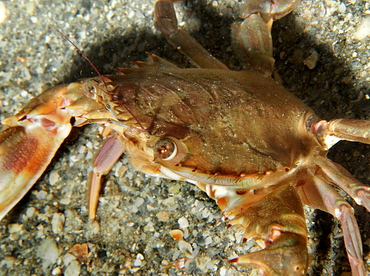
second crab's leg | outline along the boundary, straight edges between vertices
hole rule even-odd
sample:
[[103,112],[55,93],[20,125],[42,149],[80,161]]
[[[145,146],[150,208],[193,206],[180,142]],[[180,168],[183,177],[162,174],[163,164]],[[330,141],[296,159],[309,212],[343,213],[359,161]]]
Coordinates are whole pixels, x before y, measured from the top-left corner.
[[203,68],[221,69],[228,70],[226,66],[215,58],[202,46],[191,36],[185,31],[181,29],[178,29],[178,25],[176,15],[174,8],[174,3],[180,0],[158,0],[155,4],[155,25],[157,29],[161,31],[168,40],[173,46],[181,51],[197,66]]
[[265,0],[253,0],[245,2],[243,9],[243,13],[240,15],[244,22],[233,24],[233,32],[234,48],[239,56],[246,59],[254,70],[261,71],[268,74],[272,74],[274,65],[274,60],[272,50],[273,49],[272,44],[271,29],[273,21],[277,20],[292,11],[299,2],[299,0],[287,0],[283,1]]

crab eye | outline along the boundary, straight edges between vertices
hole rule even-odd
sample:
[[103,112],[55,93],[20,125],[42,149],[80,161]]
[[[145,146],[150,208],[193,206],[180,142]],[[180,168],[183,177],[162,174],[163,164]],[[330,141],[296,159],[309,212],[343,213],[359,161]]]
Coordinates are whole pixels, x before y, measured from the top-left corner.
[[170,167],[177,166],[181,163],[188,153],[188,149],[184,142],[173,137],[165,136],[167,137],[163,137],[158,141],[157,141],[153,148],[155,161],[165,166]]
[[177,146],[175,142],[171,139],[169,138],[165,138],[161,140],[155,145],[155,147],[156,153],[155,151],[156,157],[157,157],[163,160],[171,160],[176,156],[177,152]]
[[83,86],[84,94],[88,97],[94,99],[96,98],[97,94],[97,92],[96,83],[93,83],[93,80],[89,80],[85,82]]

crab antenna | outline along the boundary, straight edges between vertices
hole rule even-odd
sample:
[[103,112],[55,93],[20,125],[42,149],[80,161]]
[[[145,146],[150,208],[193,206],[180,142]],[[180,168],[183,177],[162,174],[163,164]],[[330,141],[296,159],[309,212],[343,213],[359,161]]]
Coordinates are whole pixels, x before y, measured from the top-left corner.
[[77,47],[64,33],[54,26],[53,25],[49,25],[53,28],[63,36],[70,44],[74,46],[74,47],[88,62],[101,79],[105,86],[107,87],[107,85],[102,75],[97,68],[90,59],[86,56],[84,52]]
[[[105,87],[107,88],[107,85],[102,74],[101,74],[97,68],[90,59],[86,56],[84,52],[77,47],[65,34],[53,25],[49,25],[53,28],[63,36],[85,59],[91,66],[98,75],[102,81]],[[143,131],[147,131],[146,130],[135,115],[134,115],[124,103],[116,99],[127,111],[136,121],[140,127]],[[107,89],[106,91],[104,91],[106,94],[112,97],[108,91]]]

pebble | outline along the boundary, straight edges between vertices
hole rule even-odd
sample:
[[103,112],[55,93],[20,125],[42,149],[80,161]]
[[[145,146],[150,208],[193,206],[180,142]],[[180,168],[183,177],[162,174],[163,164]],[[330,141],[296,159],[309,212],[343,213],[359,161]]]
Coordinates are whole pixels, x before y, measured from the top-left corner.
[[21,224],[10,224],[9,223],[8,228],[9,233],[17,233],[21,231],[23,227],[23,225]]
[[26,214],[28,218],[34,217],[32,216],[35,214],[36,208],[34,207],[29,207],[28,209],[27,207]]
[[[181,187],[181,188],[185,186],[190,184],[183,184],[179,185],[175,184],[178,186],[171,189],[169,189],[169,196],[171,196],[171,199],[166,203],[175,203],[176,201],[176,205],[175,204],[172,206],[176,206],[178,208],[177,206],[181,206],[181,208],[182,209],[177,209],[176,212],[178,211],[181,215],[179,215],[180,218],[183,214],[182,212],[184,211],[182,208],[186,209],[185,213],[186,212],[187,212],[186,216],[188,219],[190,223],[191,221],[193,227],[190,228],[192,233],[193,228],[196,228],[199,232],[199,236],[206,228],[203,227],[210,227],[211,225],[203,224],[203,222],[206,220],[202,220],[198,225],[198,222],[193,220],[193,218],[191,218],[190,219],[188,207],[190,210],[191,206],[187,205],[177,205],[177,202],[179,202],[177,192],[180,190],[177,188]],[[117,250],[114,250],[114,246],[116,245],[115,241],[112,239],[111,241],[111,236],[107,235],[105,228],[103,228],[104,227],[104,223],[102,223],[102,228],[102,232],[100,236],[99,234],[99,238],[97,241],[97,245],[102,246],[109,244],[109,246],[113,245],[112,246],[113,249],[109,250],[107,250],[108,254],[108,256],[113,258],[109,260],[110,262],[107,261],[107,263],[106,267],[104,267],[103,271],[111,271],[112,273],[108,272],[106,272],[106,273],[111,275],[113,272],[112,270],[114,270],[114,264],[112,269],[112,264],[111,260],[112,260],[117,257],[114,255],[117,254],[118,256],[121,251]],[[37,231],[37,233],[39,233],[35,239],[32,239],[36,242],[38,242],[40,241],[40,237],[47,234],[47,235],[52,234],[50,235],[54,235],[53,231],[51,231],[50,224],[46,223],[44,223],[44,221],[39,222],[38,220],[38,222],[41,226],[40,228],[38,227],[33,231]],[[71,206],[68,206],[68,208],[78,208],[78,206],[76,206],[75,198],[72,198],[72,200],[66,198],[66,201],[62,203],[66,204],[70,204],[71,202]],[[80,224],[76,224],[77,226],[73,228],[70,228],[72,232],[73,231],[82,231],[83,227],[85,227],[83,223],[82,226]],[[335,1],[335,2],[343,4],[340,2],[346,3],[347,7],[346,13],[350,8],[348,4],[349,3],[355,3],[356,1],[351,0],[347,1],[346,1],[340,0],[342,1]],[[96,8],[92,8],[91,12],[87,12],[86,15],[83,15],[84,17],[94,19],[94,13],[93,9],[95,9]],[[357,25],[353,27],[353,32],[351,32],[351,35],[353,35],[355,30],[356,31],[357,31],[359,27],[361,20],[360,20]],[[63,21],[61,24],[61,26],[62,30],[65,25],[64,26],[64,24],[68,25],[68,24],[73,25],[73,22],[68,22],[66,17],[65,22],[63,25]],[[8,7],[8,5],[11,5],[12,1],[8,2],[9,1],[4,1],[1,3],[6,3],[8,10],[9,11],[11,10],[12,12],[14,11],[10,9],[11,6]],[[122,269],[122,274],[120,272],[120,275],[127,275],[129,272],[121,267],[119,268]],[[201,206],[203,204],[198,205],[200,206],[195,205],[197,207],[193,209],[200,211],[203,209],[203,206]],[[58,55],[57,49],[53,48],[53,44],[51,44],[51,46],[53,50],[53,55]],[[146,262],[149,264],[153,264],[150,262],[152,262],[149,256],[146,256]],[[150,195],[150,188],[144,187],[143,188],[143,192],[147,192],[144,190],[147,190]],[[122,233],[125,233],[125,230],[129,227],[125,225],[122,228]],[[70,233],[70,232],[65,234],[67,238],[68,237],[76,234],[74,233]],[[39,10],[34,3],[33,5],[32,3],[34,11],[38,11]],[[127,183],[123,181],[123,185],[128,186],[132,183],[127,181]],[[82,233],[78,232],[78,234],[76,236],[79,238],[83,238]],[[132,223],[132,227],[133,226],[135,225],[135,229],[138,224],[137,225],[137,221],[135,218],[135,223]],[[23,250],[23,248],[16,248],[15,251],[16,252],[20,252],[21,249]],[[87,42],[92,44],[96,42],[93,37],[93,39],[91,41]],[[40,55],[43,55],[42,50],[42,44],[40,47]],[[32,34],[36,37],[40,34],[37,32]],[[37,219],[37,215],[33,214],[34,218],[31,220],[35,220]],[[213,241],[216,245],[217,244],[213,235],[212,233]],[[72,30],[71,32],[68,28],[67,30],[68,34],[72,34]],[[161,207],[159,207],[159,209],[152,214],[152,215],[161,210]],[[80,3],[90,2],[88,1],[82,0],[84,1],[77,2],[79,3],[82,2]],[[41,213],[43,209],[38,206],[37,206]],[[150,247],[150,243],[149,242],[145,244],[146,246]],[[130,202],[134,202],[134,198],[130,198]],[[97,266],[96,261],[95,259],[93,263],[96,267]],[[64,273],[64,271],[67,268],[62,266],[63,270],[62,272]],[[39,16],[39,22],[43,21],[41,16],[40,18]],[[359,59],[361,56],[361,51],[359,51],[359,55],[358,53]],[[156,271],[154,265],[150,268]],[[22,30],[18,29],[17,29],[17,32],[18,30],[20,35]],[[127,195],[125,194],[124,196],[132,196],[132,195],[128,193]],[[229,273],[226,268],[225,268],[224,272],[227,273]],[[337,7],[338,11],[340,11],[341,7],[339,7],[341,6]],[[103,36],[99,42],[104,40],[105,36],[104,38]],[[140,233],[141,228],[136,231],[138,232],[136,233]],[[56,74],[56,78],[60,78],[62,77],[57,75]],[[133,259],[132,261],[136,260],[135,259],[135,255],[133,255]],[[359,1],[357,1],[357,3],[363,3],[361,0]],[[67,206],[61,206],[61,208],[67,208]],[[171,215],[175,216],[176,214],[171,212]],[[126,215],[130,217],[132,215],[129,213]],[[173,228],[178,227],[180,227],[178,225],[174,225],[174,227]],[[118,242],[117,245],[120,248],[121,245]],[[203,250],[201,254],[206,254],[205,250],[204,252]],[[48,273],[43,273],[46,275],[50,273],[50,271],[46,272]],[[145,273],[145,271],[139,271],[139,273]],[[55,40],[54,37],[51,41],[52,42],[56,41]],[[138,213],[138,215],[142,215],[144,216],[146,214],[142,214]],[[176,221],[178,217],[177,216],[174,220],[175,223]],[[229,247],[234,247],[237,245],[233,244],[233,245]],[[30,250],[29,247],[25,247],[25,249]],[[124,261],[120,263],[122,263],[122,266],[126,262]],[[117,269],[114,271],[118,273],[119,269]],[[117,219],[114,217],[110,219],[112,220]],[[170,186],[175,182],[171,182],[169,186]],[[163,199],[158,197],[158,199],[162,201]],[[52,34],[51,36],[53,37],[57,35]],[[163,209],[168,211],[168,209],[167,208],[163,208]],[[183,228],[182,230],[187,229],[189,228],[187,226],[187,228]],[[91,233],[92,232],[88,232],[88,235],[91,235]],[[32,14],[34,12],[32,11],[28,16]],[[26,11],[25,10],[25,14],[30,12]],[[337,39],[341,40],[342,38],[340,37]],[[3,92],[7,92],[6,88]],[[109,176],[105,177],[107,178],[107,179],[111,177]],[[51,187],[51,189],[54,189],[56,187]],[[146,236],[150,237],[150,233]],[[40,261],[35,258],[32,259],[35,260]],[[147,15],[148,14],[143,12],[143,14]],[[354,42],[357,43],[361,43],[358,41]],[[361,86],[366,87],[366,84],[365,86],[360,84]],[[144,200],[147,200],[145,196],[142,197],[146,199]],[[194,230],[194,234],[195,233],[198,231]],[[61,239],[63,238],[62,235],[60,235]],[[56,274],[58,271],[59,270],[55,270]],[[87,26],[87,28],[89,31],[90,33],[90,30]],[[9,38],[9,42],[7,41],[10,45],[10,40]],[[298,47],[305,47],[302,45]],[[172,199],[172,195],[173,193],[174,197]],[[155,222],[156,218],[152,220]],[[322,2],[326,5],[325,1]],[[39,64],[41,64],[41,63],[38,59]],[[28,212],[27,211],[27,216],[29,216]],[[17,258],[21,257],[22,256],[17,256]],[[168,271],[169,274],[172,274],[170,273],[172,272]],[[95,22],[95,20],[92,20],[92,22]],[[79,30],[76,30],[76,32],[79,32]],[[4,82],[4,79],[2,79],[2,82]],[[23,84],[19,84],[20,86],[22,85],[23,87]],[[35,91],[33,90],[29,90],[33,92]],[[36,236],[30,236],[31,238]],[[186,241],[189,241],[191,237]],[[191,244],[193,244],[193,241],[191,241]],[[178,252],[178,248],[173,250],[177,250]],[[172,263],[170,262],[168,263],[172,265]],[[151,272],[150,274],[156,274]],[[157,272],[157,274],[160,274],[160,272]],[[113,22],[114,18],[114,16],[112,19]],[[81,25],[75,25],[78,26],[83,26]],[[366,11],[366,6],[364,8]],[[37,194],[33,192],[32,194]],[[84,269],[86,270],[86,265]],[[52,16],[52,13],[49,14]],[[321,22],[321,20],[317,21],[320,22]],[[108,30],[109,30],[109,28],[105,29]],[[53,194],[51,191],[50,194]],[[80,203],[83,204],[84,204],[84,202]],[[89,237],[91,238],[91,236],[86,236]],[[132,254],[135,254],[133,251]],[[180,274],[181,273],[182,275],[182,272],[178,273]],[[98,273],[94,274],[97,275],[98,275]],[[69,11],[67,10],[67,12],[71,12]],[[63,77],[65,76],[63,75],[61,76]],[[123,200],[123,204],[125,203]],[[41,224],[42,223],[44,226],[41,225]],[[129,229],[127,230],[131,230],[133,229]],[[118,258],[114,260],[118,260]],[[343,14],[340,15],[343,16]],[[61,18],[63,18],[62,15]],[[58,18],[55,19],[58,20]],[[150,20],[150,19],[151,18],[147,19]],[[60,23],[57,21],[56,21],[56,22]],[[98,43],[97,43],[98,45],[100,44]],[[37,49],[39,49],[38,46]],[[48,59],[46,58],[45,58],[46,60]],[[47,69],[44,70],[47,71]],[[366,72],[366,70],[363,71]],[[131,171],[130,174],[132,174]],[[106,195],[104,194],[103,194],[104,196]],[[40,212],[39,211],[35,211],[38,212]],[[73,218],[70,219],[73,220]],[[171,228],[169,228],[169,229],[173,229]],[[121,239],[121,237],[118,238]],[[21,268],[21,266],[18,267]],[[107,269],[107,270],[104,269],[108,268]],[[327,19],[326,17],[325,20]],[[4,25],[7,23],[3,24]],[[18,31],[17,34],[18,36]],[[41,38],[42,40],[42,35]],[[55,49],[55,54],[54,52]],[[64,59],[64,54],[63,57]],[[106,189],[104,192],[105,193]],[[50,203],[45,203],[48,204]],[[49,219],[50,221],[50,216]],[[224,237],[223,235],[222,238]],[[142,241],[145,242],[147,241]],[[12,244],[11,242],[10,245]],[[37,244],[36,247],[38,246]],[[229,275],[231,274],[226,274]]]
[[65,276],[78,276],[80,275],[81,267],[80,263],[76,260],[74,260],[70,262],[66,268],[65,272],[64,273]]
[[5,4],[3,1],[0,1],[0,24],[5,22],[5,21],[7,17],[7,12]]
[[176,203],[176,199],[174,197],[170,197],[166,199],[161,203],[171,209],[177,207]]
[[138,253],[136,257],[136,261],[135,259],[133,266],[135,267],[139,267],[141,266],[143,259],[144,261],[144,256],[140,253]]
[[208,236],[205,241],[205,245],[210,245],[212,242],[212,237],[210,236]]
[[51,273],[51,275],[61,275],[62,274],[62,270],[59,266],[55,268],[54,268]]
[[181,252],[183,252],[186,256],[190,258],[192,257],[193,249],[190,243],[187,242],[183,240],[181,240],[178,242],[178,246]]
[[45,199],[48,194],[46,191],[38,191],[36,195],[37,199],[41,200],[45,200]]
[[63,231],[64,224],[65,220],[65,218],[64,214],[60,213],[57,213],[53,215],[51,223],[52,225],[52,229],[53,233],[57,234],[58,233],[62,233]]
[[170,216],[168,212],[166,211],[161,211],[156,214],[156,215],[158,219],[159,220],[163,222],[167,222],[169,220]]
[[140,207],[144,202],[144,199],[139,197],[140,198],[136,198],[134,202],[134,204],[136,207]]
[[319,58],[319,55],[317,51],[313,51],[310,56],[307,57],[303,62],[308,68],[312,70],[313,69],[316,67],[316,64]]
[[42,259],[42,269],[45,273],[45,275],[48,271],[48,267],[56,262],[60,254],[60,250],[56,242],[53,238],[49,237],[42,241],[40,245],[37,249],[37,254],[36,252],[37,257]]
[[363,20],[359,25],[356,32],[354,34],[354,38],[360,40],[361,40],[370,35],[370,16],[365,17]]
[[187,219],[184,217],[182,217],[178,219],[178,221],[180,228],[185,228],[189,227],[189,223]]

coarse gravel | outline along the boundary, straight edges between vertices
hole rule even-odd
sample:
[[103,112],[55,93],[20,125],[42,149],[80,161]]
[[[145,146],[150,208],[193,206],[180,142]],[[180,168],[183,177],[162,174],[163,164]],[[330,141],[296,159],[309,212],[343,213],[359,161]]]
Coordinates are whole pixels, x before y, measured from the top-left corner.
[[[0,275],[240,275],[251,272],[229,264],[227,260],[253,247],[253,243],[240,244],[241,236],[232,228],[227,228],[215,203],[191,184],[148,177],[135,171],[124,156],[115,166],[107,177],[98,208],[98,221],[89,222],[87,212],[87,182],[93,158],[101,142],[98,125],[75,130],[61,148],[45,173],[27,195],[0,223]],[[153,0],[119,0],[33,1],[0,1],[0,119],[13,114],[24,104],[43,89],[97,74],[65,39],[49,25],[55,26],[80,47],[102,73],[111,73],[114,68],[131,66],[132,61],[148,59],[145,52],[155,53],[183,67],[191,66],[186,59],[169,45],[153,26]],[[282,83],[325,119],[340,117],[360,119],[369,119],[370,109],[370,5],[368,1],[354,0],[342,1],[336,0],[314,1],[302,0],[296,10],[276,23],[273,29],[276,68]],[[189,0],[179,6],[184,18],[179,21],[189,32],[218,58],[235,70],[242,67],[232,52],[230,41],[230,24],[236,19],[241,0]],[[311,256],[309,275],[351,275],[338,222],[326,213],[307,209],[307,224],[310,232],[309,249]],[[329,157],[342,165],[363,183],[370,184],[370,145],[342,142],[331,150]],[[355,205],[355,209],[361,231],[366,265],[370,269],[370,214]],[[179,241],[170,237],[170,231],[179,228],[184,232],[184,239]],[[185,268],[181,268],[186,257]]]

